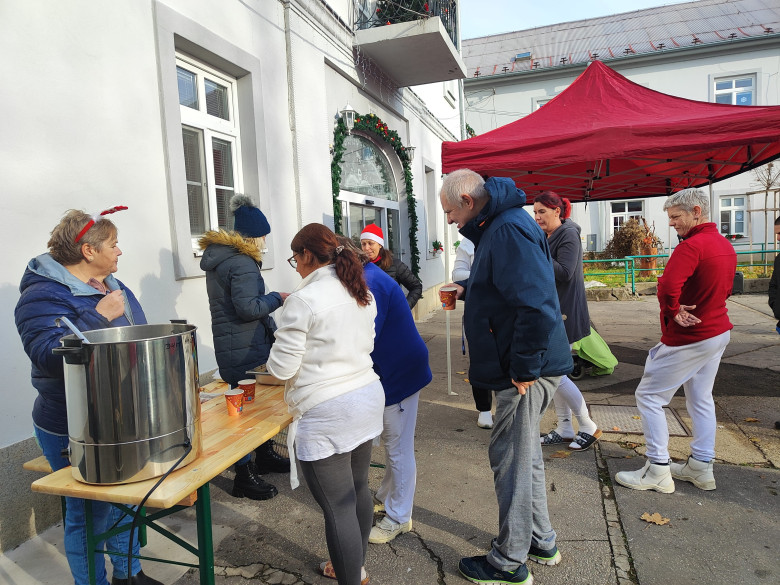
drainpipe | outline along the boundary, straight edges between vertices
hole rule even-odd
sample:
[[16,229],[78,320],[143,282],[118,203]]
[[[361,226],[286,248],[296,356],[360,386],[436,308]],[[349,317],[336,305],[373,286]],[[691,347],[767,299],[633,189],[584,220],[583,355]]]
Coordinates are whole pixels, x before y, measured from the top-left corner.
[[293,59],[291,37],[291,27],[290,20],[291,0],[282,0],[284,7],[284,22],[288,92],[288,114],[292,148],[293,160],[293,170],[296,210],[297,230],[300,230],[303,226],[301,194],[300,191],[300,178],[299,153],[296,123],[296,107],[295,92],[293,70]]

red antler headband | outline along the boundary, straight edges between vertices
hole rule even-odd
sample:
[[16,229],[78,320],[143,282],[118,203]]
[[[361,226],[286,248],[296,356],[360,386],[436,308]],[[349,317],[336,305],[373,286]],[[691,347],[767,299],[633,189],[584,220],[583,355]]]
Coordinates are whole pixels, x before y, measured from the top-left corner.
[[115,213],[116,212],[129,209],[128,207],[119,205],[105,210],[93,215],[89,222],[85,225],[75,238],[74,242],[78,243],[88,230],[103,216]]

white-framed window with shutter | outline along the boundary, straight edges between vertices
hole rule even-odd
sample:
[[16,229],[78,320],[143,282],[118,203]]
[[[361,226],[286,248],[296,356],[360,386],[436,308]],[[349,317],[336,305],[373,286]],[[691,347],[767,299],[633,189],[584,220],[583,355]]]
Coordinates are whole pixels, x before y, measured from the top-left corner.
[[193,250],[197,253],[197,240],[205,232],[212,229],[229,229],[229,201],[235,192],[241,192],[240,143],[236,83],[236,79],[215,70],[184,55],[177,54],[176,64],[179,104],[182,126],[181,136],[184,155],[190,231]]

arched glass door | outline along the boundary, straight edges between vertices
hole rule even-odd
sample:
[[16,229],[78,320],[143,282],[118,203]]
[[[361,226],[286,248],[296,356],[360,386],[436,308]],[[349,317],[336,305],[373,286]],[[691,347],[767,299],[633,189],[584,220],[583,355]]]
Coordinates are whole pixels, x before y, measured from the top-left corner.
[[345,137],[339,198],[344,204],[345,232],[359,247],[359,236],[365,226],[374,223],[381,227],[384,233],[386,247],[397,254],[400,249],[399,196],[392,166],[384,152],[372,141],[358,134],[353,133]]

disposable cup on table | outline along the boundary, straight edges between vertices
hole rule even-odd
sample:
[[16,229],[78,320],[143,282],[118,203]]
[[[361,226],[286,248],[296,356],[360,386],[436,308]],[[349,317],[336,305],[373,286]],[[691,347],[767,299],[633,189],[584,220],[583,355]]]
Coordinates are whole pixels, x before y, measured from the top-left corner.
[[255,379],[246,379],[238,381],[238,387],[241,388],[244,394],[244,402],[250,402],[254,401],[255,395],[256,383]]
[[231,416],[237,416],[243,411],[244,392],[240,387],[227,390],[225,393],[228,413]]

